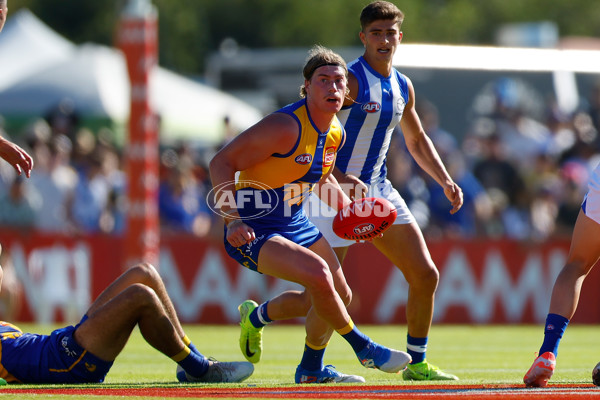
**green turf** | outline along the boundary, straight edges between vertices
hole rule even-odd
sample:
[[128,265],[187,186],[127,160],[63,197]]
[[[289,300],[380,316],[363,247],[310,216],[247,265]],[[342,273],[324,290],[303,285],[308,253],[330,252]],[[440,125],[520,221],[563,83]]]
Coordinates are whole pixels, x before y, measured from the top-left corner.
[[[428,352],[428,361],[460,377],[459,384],[521,384],[523,375],[529,367],[541,342],[543,334],[543,326],[500,325],[472,326],[434,325],[431,331]],[[135,331],[124,351],[118,358],[102,387],[126,387],[175,386],[175,363],[147,345],[139,333]],[[256,365],[255,374],[242,384],[230,386],[278,386],[292,384],[295,369],[300,359],[304,342],[304,328],[300,325],[274,325],[265,328],[263,360]],[[599,330],[597,326],[572,325],[562,341],[556,370],[551,383],[591,383],[591,370],[600,359],[595,340]],[[239,327],[235,326],[195,326],[186,326],[186,332],[202,353],[220,360],[243,360],[238,344]],[[361,374],[370,385],[411,384],[402,380],[400,376],[362,368],[346,342],[335,334],[327,350],[325,360],[327,364],[332,364],[345,373]],[[405,350],[406,326],[361,326],[362,330],[378,342],[401,350]],[[48,333],[53,327],[38,328],[37,332]],[[33,326],[21,324],[23,330],[36,330]],[[36,396],[36,399],[50,399],[58,396]],[[24,399],[29,397],[10,395],[13,399]],[[36,385],[36,387],[57,387],[57,385]],[[29,387],[27,384],[12,387]]]

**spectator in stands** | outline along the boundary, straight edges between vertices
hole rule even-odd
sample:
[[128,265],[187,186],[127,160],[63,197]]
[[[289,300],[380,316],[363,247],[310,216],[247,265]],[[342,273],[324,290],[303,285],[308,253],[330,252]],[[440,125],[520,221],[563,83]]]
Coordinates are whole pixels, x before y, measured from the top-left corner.
[[416,109],[421,121],[424,130],[435,144],[438,153],[443,157],[457,150],[458,148],[458,141],[452,134],[441,127],[439,117],[439,112],[435,104],[430,101],[425,99],[417,100]]
[[17,176],[14,180],[8,192],[0,195],[0,226],[24,229],[28,229],[33,228],[35,223],[36,211],[39,207],[39,199],[32,196],[28,196],[25,189],[25,183],[22,176]]
[[600,132],[600,78],[595,84],[592,89],[590,97],[589,114],[592,120],[593,125],[595,128],[596,132]]
[[31,129],[27,138],[36,162],[36,169],[32,174],[28,187],[28,191],[34,193],[42,200],[35,219],[35,227],[43,232],[62,233],[70,233],[74,228],[68,221],[67,202],[73,196],[73,192],[78,180],[77,174],[70,164],[71,143],[65,135],[51,137],[49,127],[45,121],[39,120]]
[[100,217],[107,204],[110,186],[102,171],[102,161],[99,154],[95,154],[87,160],[87,165],[79,172],[78,181],[73,192],[73,196],[70,200],[67,208],[70,212],[69,216],[77,231],[85,233],[92,233],[100,231]]
[[508,198],[511,204],[516,203],[516,197],[524,188],[523,182],[518,170],[512,162],[508,160],[506,155],[507,151],[505,144],[502,142],[500,137],[497,133],[481,139],[482,148],[481,151],[481,159],[474,164],[473,169],[473,174],[486,189],[495,188],[501,190]]
[[209,233],[212,223],[212,217],[205,200],[205,196],[194,175],[193,165],[188,158],[177,155],[174,150],[167,150],[162,157],[163,180],[160,184],[159,193],[159,208],[161,227],[167,232],[184,232],[193,234],[197,236],[204,236]]
[[492,211],[491,201],[486,191],[479,181],[466,166],[466,162],[461,152],[454,151],[444,157],[443,161],[451,175],[463,191],[463,205],[460,213],[451,214],[447,213],[447,204],[439,185],[434,181],[428,179],[428,188],[430,193],[428,206],[431,214],[431,224],[427,231],[428,236],[435,232],[443,238],[471,238],[476,237],[482,233],[482,228],[479,223],[488,219]]

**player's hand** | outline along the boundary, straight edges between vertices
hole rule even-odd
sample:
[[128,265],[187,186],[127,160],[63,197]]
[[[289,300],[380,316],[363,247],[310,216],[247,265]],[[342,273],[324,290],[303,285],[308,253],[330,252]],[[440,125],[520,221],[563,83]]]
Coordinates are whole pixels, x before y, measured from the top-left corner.
[[235,219],[227,224],[227,232],[226,239],[231,245],[235,247],[239,247],[251,242],[256,239],[254,230],[240,219]]
[[360,240],[356,240],[356,243],[365,242],[370,242],[372,243],[375,239],[382,238],[384,234],[385,233],[381,233],[377,235],[378,236],[367,238],[369,239]]
[[345,175],[338,180],[338,181],[343,189],[351,200],[355,200],[360,199],[366,197],[368,191],[368,187],[357,177],[352,175]]
[[17,175],[22,175],[23,171],[29,179],[33,166],[33,159],[27,152],[17,145],[5,139],[0,137],[0,156],[16,169]]
[[449,201],[451,202],[452,208],[450,211],[450,214],[454,214],[459,211],[463,204],[463,194],[462,190],[456,183],[452,182],[452,183],[444,188],[444,192]]

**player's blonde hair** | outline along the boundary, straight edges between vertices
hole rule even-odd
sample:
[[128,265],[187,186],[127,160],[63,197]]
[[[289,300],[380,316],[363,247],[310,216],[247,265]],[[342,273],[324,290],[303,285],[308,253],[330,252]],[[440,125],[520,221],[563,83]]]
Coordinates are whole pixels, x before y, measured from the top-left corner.
[[[329,49],[320,45],[315,45],[309,52],[307,60],[303,70],[303,76],[308,82],[312,77],[316,69],[322,66],[330,65],[335,66],[339,66],[344,69],[346,78],[348,77],[348,69],[345,60],[340,55]],[[305,86],[303,84],[300,88],[300,97],[305,98],[307,94]]]

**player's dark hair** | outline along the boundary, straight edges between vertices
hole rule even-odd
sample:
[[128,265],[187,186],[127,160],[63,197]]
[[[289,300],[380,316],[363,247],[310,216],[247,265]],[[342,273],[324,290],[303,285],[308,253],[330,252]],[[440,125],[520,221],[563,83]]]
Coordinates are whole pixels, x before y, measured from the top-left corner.
[[364,7],[361,13],[360,17],[361,29],[364,31],[368,25],[377,20],[392,20],[396,22],[399,28],[401,27],[404,17],[403,13],[395,4],[385,1],[375,1]]
[[[314,74],[315,70],[322,66],[330,65],[335,66],[339,66],[344,69],[346,78],[348,77],[348,69],[345,60],[340,55],[329,49],[319,45],[315,45],[309,52],[307,60],[303,70],[303,75],[306,80],[310,80]],[[306,90],[303,84],[300,89],[300,95],[302,98],[306,97]]]

